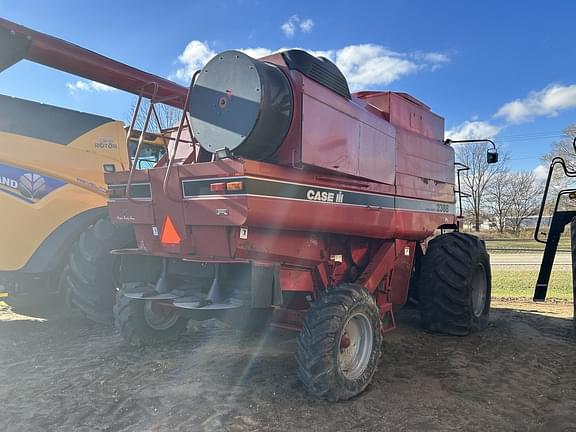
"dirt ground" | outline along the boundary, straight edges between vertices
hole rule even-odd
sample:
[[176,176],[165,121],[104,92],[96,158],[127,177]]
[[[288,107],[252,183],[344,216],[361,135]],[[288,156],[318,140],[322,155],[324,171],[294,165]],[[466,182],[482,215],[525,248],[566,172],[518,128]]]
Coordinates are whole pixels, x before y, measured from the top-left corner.
[[398,330],[386,335],[381,362],[373,383],[364,394],[354,400],[336,404],[319,401],[306,394],[296,377],[293,356],[296,341],[290,334],[275,332],[263,338],[239,336],[232,330],[213,324],[190,330],[181,343],[158,348],[130,349],[111,328],[88,323],[79,317],[55,314],[46,320],[31,319],[6,310],[0,312],[0,431],[401,431],[576,431],[576,339],[571,318],[571,305],[496,302],[488,331],[463,338],[434,335],[421,332],[416,311],[406,309],[399,315]]

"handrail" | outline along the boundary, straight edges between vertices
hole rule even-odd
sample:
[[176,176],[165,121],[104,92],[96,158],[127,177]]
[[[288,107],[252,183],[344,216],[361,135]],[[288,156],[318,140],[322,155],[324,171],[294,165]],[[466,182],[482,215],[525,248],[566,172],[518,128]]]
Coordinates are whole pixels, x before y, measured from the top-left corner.
[[[576,177],[576,170],[572,170],[567,167],[566,162],[562,157],[558,156],[553,158],[550,164],[548,175],[544,191],[534,235],[534,239],[538,242],[546,244],[548,242],[539,238],[539,233],[541,222],[547,199],[549,188],[554,170],[557,164],[561,166],[565,176],[571,178]],[[557,198],[554,210],[554,213],[556,213],[561,196],[569,193],[576,192],[576,189],[564,189],[559,192]],[[574,149],[576,155],[576,137],[575,137],[572,144]]]
[[128,178],[126,186],[126,196],[129,201],[134,202],[131,196],[130,191],[131,186],[134,174],[147,130],[152,111],[154,108],[154,97],[156,96],[158,87],[156,83],[152,82],[145,85],[142,89],[133,116],[127,135],[127,147],[128,149],[129,140],[136,121],[145,87],[152,86],[153,89],[150,101],[150,106],[147,112],[146,118],[138,142],[134,158],[131,164]]
[[[196,79],[201,70],[198,70],[193,74],[189,88],[187,93],[184,107],[180,121],[174,144],[173,149],[172,155],[169,154],[169,158],[165,175],[163,183],[163,191],[164,195],[170,199],[172,199],[168,191],[168,183],[171,172],[176,155],[185,121],[186,121],[188,128],[190,132],[191,141],[194,142],[192,131],[189,120],[187,114],[187,108],[189,104],[192,90]],[[193,144],[194,148],[193,152],[196,153],[196,149],[195,144]]]
[[457,167],[460,166],[460,168],[456,168],[457,174],[457,180],[458,188],[457,192],[459,197],[459,210],[460,210],[458,218],[463,218],[462,201],[462,197],[470,197],[471,195],[467,193],[462,192],[461,188],[460,173],[464,171],[469,171],[470,167],[460,162],[455,162],[453,165]]

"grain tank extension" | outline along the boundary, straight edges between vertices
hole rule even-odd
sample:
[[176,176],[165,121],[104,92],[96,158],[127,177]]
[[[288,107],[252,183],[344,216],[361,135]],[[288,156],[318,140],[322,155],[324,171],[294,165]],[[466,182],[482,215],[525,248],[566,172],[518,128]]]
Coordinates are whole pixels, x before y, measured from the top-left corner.
[[[175,338],[184,330],[188,319],[218,318],[237,327],[256,328],[271,325],[299,331],[297,360],[300,379],[309,391],[328,400],[348,399],[362,392],[371,381],[379,360],[382,334],[395,328],[394,312],[411,297],[419,301],[425,328],[460,336],[485,326],[490,306],[490,270],[488,256],[480,240],[459,232],[455,214],[454,151],[444,140],[444,120],[415,98],[403,93],[366,91],[351,94],[346,79],[332,62],[296,49],[257,59],[232,50],[216,55],[196,75],[188,97],[188,118],[182,119],[195,143],[172,153],[171,158],[146,171],[106,173],[109,190],[109,212],[113,222],[133,224],[139,248],[115,251],[122,256],[122,289],[117,298],[116,323],[125,339],[134,344],[154,343]],[[453,231],[428,241],[438,229]]]

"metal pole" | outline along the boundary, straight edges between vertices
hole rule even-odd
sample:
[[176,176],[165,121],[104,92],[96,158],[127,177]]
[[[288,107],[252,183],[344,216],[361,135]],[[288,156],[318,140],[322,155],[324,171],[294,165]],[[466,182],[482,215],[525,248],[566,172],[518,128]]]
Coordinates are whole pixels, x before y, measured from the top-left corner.
[[571,252],[572,272],[573,294],[573,312],[574,310],[573,317],[574,324],[576,327],[576,217],[572,219],[570,226],[571,232]]

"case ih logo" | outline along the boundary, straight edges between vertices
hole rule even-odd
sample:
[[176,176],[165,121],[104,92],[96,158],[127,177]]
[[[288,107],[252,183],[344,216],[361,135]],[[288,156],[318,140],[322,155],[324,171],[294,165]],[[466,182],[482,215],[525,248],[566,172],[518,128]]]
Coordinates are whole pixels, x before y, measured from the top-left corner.
[[311,189],[307,191],[306,196],[308,200],[326,202],[343,203],[344,197],[344,193],[340,191],[337,192],[319,191]]

